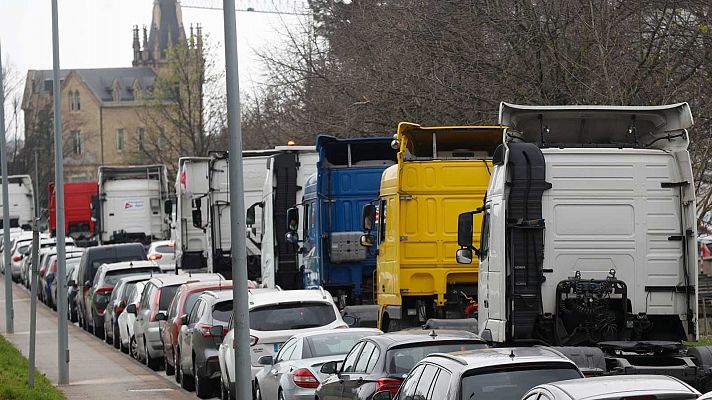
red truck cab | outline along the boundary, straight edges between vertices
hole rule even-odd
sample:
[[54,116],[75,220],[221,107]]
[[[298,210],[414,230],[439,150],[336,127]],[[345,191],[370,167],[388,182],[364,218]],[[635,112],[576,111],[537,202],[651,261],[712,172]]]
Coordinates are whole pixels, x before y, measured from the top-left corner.
[[[70,236],[76,239],[88,239],[92,237],[94,233],[94,222],[91,217],[91,209],[92,197],[97,195],[98,191],[98,186],[96,181],[90,182],[67,182],[64,184],[65,200],[65,233]],[[49,228],[53,237],[56,233],[56,201],[54,187],[54,182],[50,182],[48,187],[49,195]]]

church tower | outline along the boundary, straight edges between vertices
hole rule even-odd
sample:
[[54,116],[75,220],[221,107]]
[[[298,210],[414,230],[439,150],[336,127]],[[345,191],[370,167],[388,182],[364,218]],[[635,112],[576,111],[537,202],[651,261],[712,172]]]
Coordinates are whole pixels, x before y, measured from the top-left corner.
[[150,66],[156,68],[161,66],[166,60],[166,51],[174,45],[181,44],[186,44],[186,35],[182,18],[182,11],[178,0],[154,0],[153,5],[152,21],[147,30],[144,26],[143,33],[143,42],[141,47],[139,40],[139,31],[138,26],[134,26],[133,31],[133,52],[134,56],[132,65],[137,66]]

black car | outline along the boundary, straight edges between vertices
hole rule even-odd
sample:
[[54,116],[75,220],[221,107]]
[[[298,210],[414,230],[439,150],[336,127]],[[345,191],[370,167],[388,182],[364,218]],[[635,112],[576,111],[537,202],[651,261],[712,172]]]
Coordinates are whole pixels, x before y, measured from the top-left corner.
[[405,377],[416,364],[431,353],[444,353],[480,349],[488,347],[484,340],[471,332],[442,330],[418,330],[396,332],[364,338],[353,347],[339,367],[337,362],[329,362],[322,365],[321,372],[330,375],[315,392],[316,400],[339,400],[343,399],[354,400],[370,400],[375,392],[388,391],[395,395]]
[[[138,243],[106,245],[88,248],[82,257],[79,266],[78,276],[76,281],[78,293],[76,300],[79,323],[87,332],[91,324],[91,304],[87,300],[97,271],[102,264],[119,262],[124,261],[136,261],[147,260],[146,252],[142,244]],[[103,323],[97,323],[96,325],[103,326]]]
[[161,270],[159,266],[152,261],[130,261],[126,262],[109,263],[101,265],[97,272],[92,286],[89,290],[86,300],[90,308],[90,316],[89,323],[94,334],[101,339],[105,339],[104,322],[104,316],[115,285],[121,278],[132,275],[161,274]]

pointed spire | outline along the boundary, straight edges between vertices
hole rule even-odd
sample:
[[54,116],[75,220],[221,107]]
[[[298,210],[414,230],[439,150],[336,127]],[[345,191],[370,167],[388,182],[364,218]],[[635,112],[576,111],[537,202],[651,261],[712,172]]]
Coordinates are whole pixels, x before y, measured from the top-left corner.
[[139,33],[138,26],[134,24],[133,29],[133,59],[132,64],[133,66],[137,66],[140,62],[140,52]]
[[143,32],[142,55],[141,53],[143,63],[142,63],[144,66],[147,65],[148,57],[148,39],[147,28],[145,24],[143,26]]

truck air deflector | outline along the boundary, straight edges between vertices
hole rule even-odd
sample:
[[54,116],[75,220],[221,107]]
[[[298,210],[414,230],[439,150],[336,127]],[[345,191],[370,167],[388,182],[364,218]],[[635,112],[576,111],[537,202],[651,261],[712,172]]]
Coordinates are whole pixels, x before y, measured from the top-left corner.
[[674,151],[687,149],[689,142],[687,131],[694,123],[688,103],[652,107],[644,106],[531,106],[510,104],[504,102],[500,104],[499,124],[510,127],[504,138],[505,142],[514,140],[538,144],[541,147],[575,147],[650,148]]

